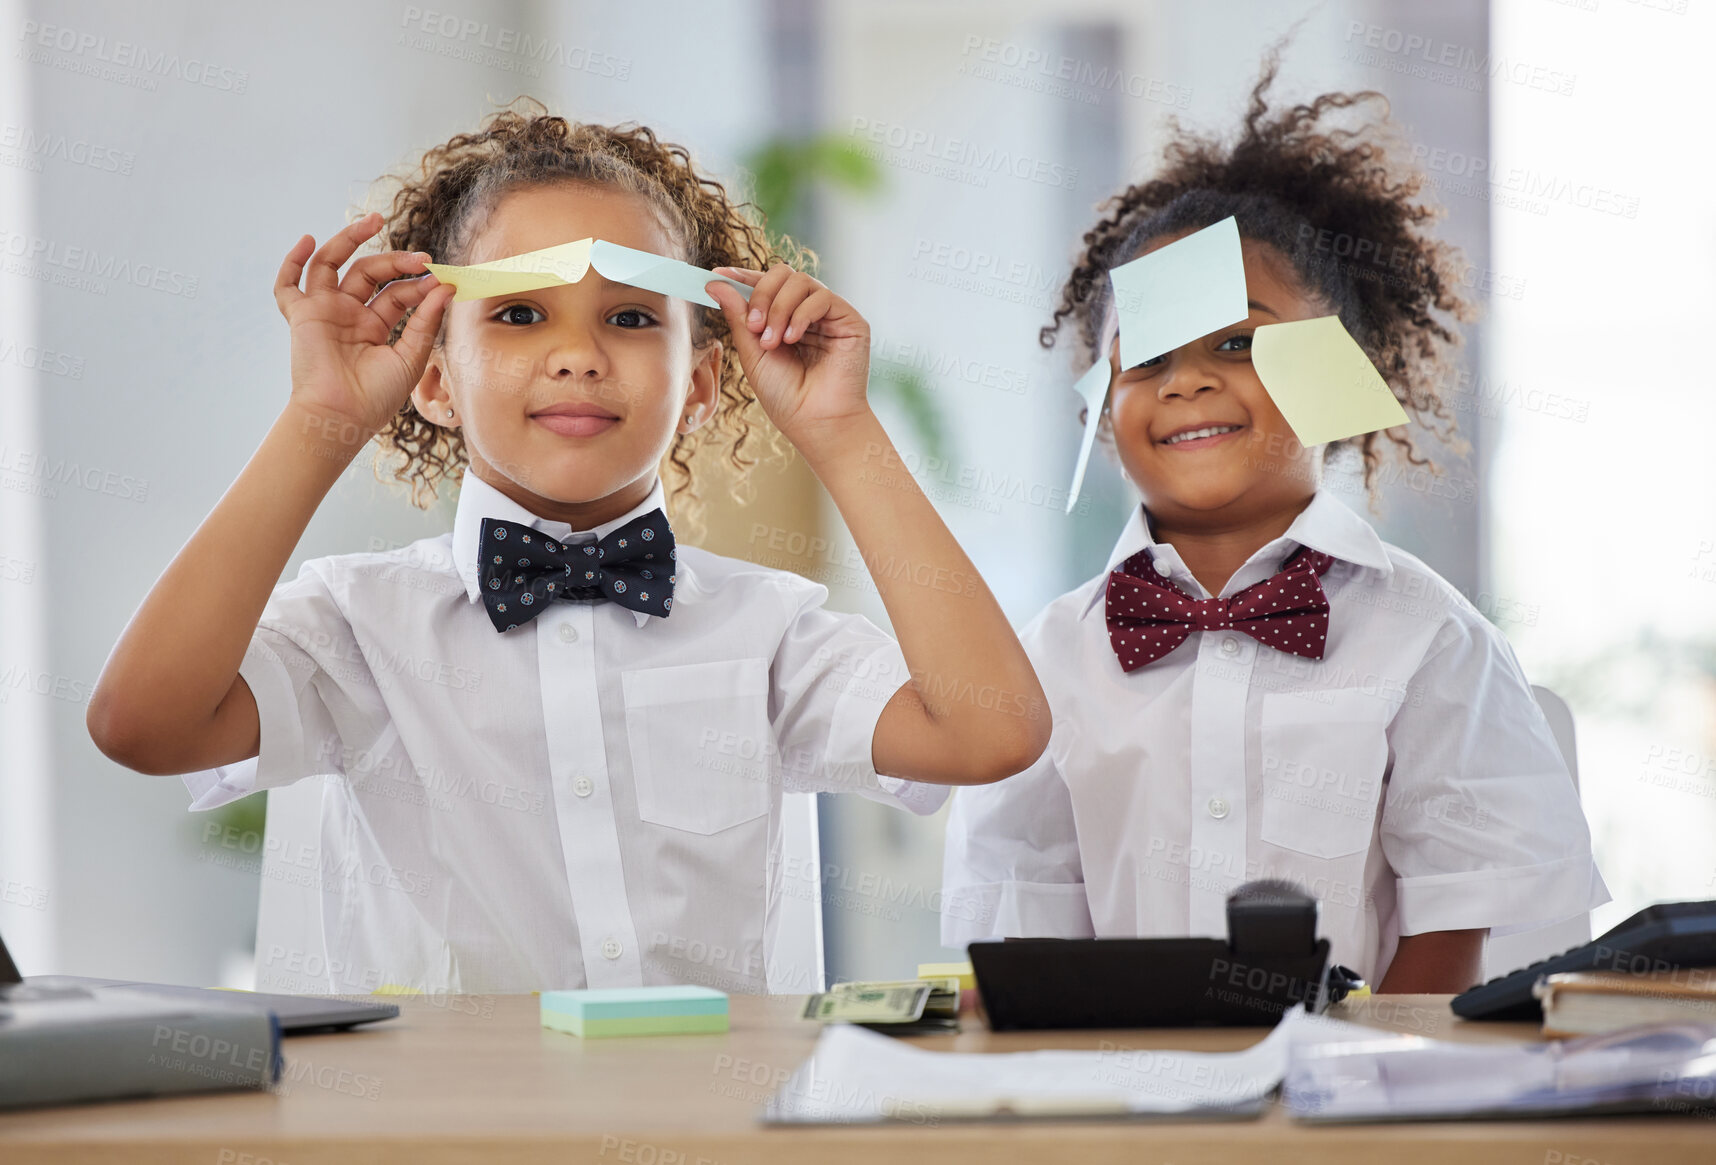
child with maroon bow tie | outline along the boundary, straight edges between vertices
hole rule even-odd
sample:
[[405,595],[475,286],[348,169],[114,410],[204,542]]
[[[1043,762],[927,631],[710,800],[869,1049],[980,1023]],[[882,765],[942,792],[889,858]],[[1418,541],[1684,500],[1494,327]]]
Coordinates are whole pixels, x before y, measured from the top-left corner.
[[[1043,693],[1002,610],[914,481],[878,483],[864,462],[894,452],[867,400],[869,326],[853,306],[786,260],[796,257],[679,148],[644,127],[580,124],[540,111],[509,110],[431,150],[401,181],[385,223],[387,250],[353,258],[385,221],[368,214],[320,245],[305,235],[286,253],[274,294],[291,327],[292,395],[252,460],[147,596],[104,668],[87,719],[98,747],[133,770],[183,775],[198,810],[305,780],[319,780],[319,844],[305,854],[328,976],[299,989],[366,992],[382,984],[460,993],[699,983],[739,992],[821,989],[816,966],[774,966],[785,891],[782,850],[784,792],[852,791],[920,813],[934,812],[954,784],[998,780],[1035,760],[1049,737]],[[898,642],[861,616],[827,611],[821,584],[675,542],[663,508],[689,509],[695,464],[745,471],[767,429],[763,413],[825,483],[866,560],[909,567],[875,572]],[[418,501],[457,485],[453,530],[394,552],[318,557],[276,586],[298,539],[332,486],[373,439]],[[423,272],[429,259],[452,265],[451,282]]]
[[[1480,979],[1485,934],[1544,926],[1607,901],[1571,776],[1508,643],[1459,593],[1418,559],[1388,544],[1321,484],[1325,446],[1302,447],[1251,364],[1251,334],[1265,325],[1337,315],[1415,420],[1429,424],[1450,418],[1440,393],[1454,319],[1467,317],[1452,249],[1427,233],[1422,176],[1397,165],[1381,133],[1334,130],[1328,123],[1381,94],[1332,94],[1274,113],[1265,100],[1279,63],[1271,56],[1233,143],[1181,135],[1167,146],[1163,171],[1107,202],[1041,339],[1049,347],[1069,323],[1085,362],[1106,360],[1111,381],[1101,429],[1141,498],[1101,574],[1050,605],[1022,634],[1055,713],[1051,747],[1033,767],[1001,783],[955,794],[946,849],[943,938],[950,945],[999,936],[1224,935],[1227,893],[1256,877],[1289,877],[1316,894],[1333,956],[1388,992],[1459,992]],[[1122,364],[1110,270],[1232,216],[1240,234],[1249,317],[1129,367]],[[1405,426],[1348,440],[1371,488],[1385,449],[1424,465]],[[1329,238],[1362,240],[1383,265],[1336,258]]]

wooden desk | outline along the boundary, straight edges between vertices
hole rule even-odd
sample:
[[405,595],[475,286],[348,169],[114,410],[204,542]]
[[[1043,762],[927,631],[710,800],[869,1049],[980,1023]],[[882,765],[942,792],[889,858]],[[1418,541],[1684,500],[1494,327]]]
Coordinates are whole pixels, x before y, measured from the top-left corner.
[[[287,1039],[288,1067],[281,1094],[231,1093],[69,1107],[0,1115],[0,1161],[7,1165],[96,1161],[195,1162],[199,1165],[311,1165],[347,1161],[434,1165],[444,1162],[589,1162],[604,1165],[736,1165],[747,1162],[979,1165],[1027,1161],[1146,1165],[1266,1161],[1273,1165],[1414,1165],[1427,1161],[1467,1165],[1648,1165],[1659,1162],[1716,1162],[1716,1122],[1685,1115],[1582,1120],[1319,1127],[1295,1126],[1276,1108],[1256,1121],[1164,1124],[1066,1121],[1016,1124],[779,1129],[756,1125],[757,1108],[810,1051],[818,1029],[797,1019],[797,998],[734,997],[731,1032],[721,1035],[586,1041],[540,1028],[535,996],[402,998],[400,1018],[358,1032]],[[920,1046],[967,1051],[1010,1051],[1052,1046],[1239,1050],[1262,1037],[1256,1028],[991,1035],[969,1017],[965,1034],[918,1040]],[[1532,1039],[1532,1026],[1467,1024],[1451,1016],[1444,997],[1394,996],[1335,1009],[1342,1017],[1439,1038],[1483,1041]]]

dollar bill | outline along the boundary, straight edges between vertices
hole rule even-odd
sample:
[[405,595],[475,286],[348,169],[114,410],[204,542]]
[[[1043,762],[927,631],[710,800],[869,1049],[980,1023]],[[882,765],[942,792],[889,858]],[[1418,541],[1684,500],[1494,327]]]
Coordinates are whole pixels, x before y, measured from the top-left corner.
[[889,1023],[911,1023],[922,1017],[930,992],[929,986],[919,980],[889,983],[858,983],[840,984],[829,991],[808,996],[802,1014],[804,1019],[822,1022]]

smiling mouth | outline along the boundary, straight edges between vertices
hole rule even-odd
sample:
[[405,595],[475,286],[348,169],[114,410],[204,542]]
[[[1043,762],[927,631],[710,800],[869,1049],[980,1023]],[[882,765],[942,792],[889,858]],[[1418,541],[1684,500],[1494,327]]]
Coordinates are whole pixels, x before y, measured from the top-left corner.
[[1178,432],[1163,440],[1161,444],[1168,447],[1206,447],[1214,444],[1225,437],[1242,429],[1242,425],[1212,425]]

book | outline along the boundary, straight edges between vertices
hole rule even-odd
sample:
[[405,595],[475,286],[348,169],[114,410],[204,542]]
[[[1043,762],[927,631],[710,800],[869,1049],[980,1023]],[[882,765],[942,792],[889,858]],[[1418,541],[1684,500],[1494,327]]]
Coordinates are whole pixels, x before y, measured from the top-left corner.
[[0,1002],[0,1109],[167,1094],[235,1089],[265,1089],[279,1081],[283,1067],[278,1020],[270,1013],[207,1008],[151,1001],[126,1002],[89,996]]
[[1637,1025],[1686,1022],[1716,1025],[1716,968],[1684,968],[1651,974],[1635,974],[1624,972],[1575,972],[1552,974],[1541,979],[1532,989],[1543,1010],[1543,1035],[1551,1039],[1605,1033]]

